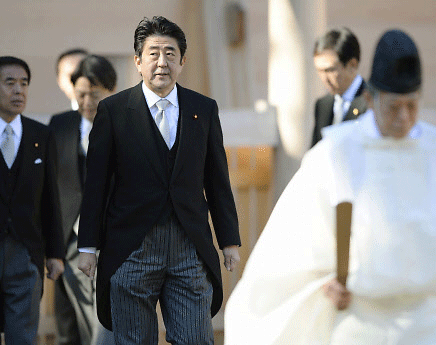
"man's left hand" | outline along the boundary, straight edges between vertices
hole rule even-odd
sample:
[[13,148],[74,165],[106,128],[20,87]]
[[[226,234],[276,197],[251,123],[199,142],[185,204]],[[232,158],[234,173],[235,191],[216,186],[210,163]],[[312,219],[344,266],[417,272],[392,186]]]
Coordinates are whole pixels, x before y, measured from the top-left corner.
[[64,271],[64,264],[62,259],[54,258],[48,258],[46,261],[46,267],[48,271],[47,277],[53,280],[57,280]]
[[223,250],[224,260],[224,264],[227,270],[233,272],[240,260],[240,258],[238,250],[238,246],[234,245],[233,246],[229,246],[224,248]]

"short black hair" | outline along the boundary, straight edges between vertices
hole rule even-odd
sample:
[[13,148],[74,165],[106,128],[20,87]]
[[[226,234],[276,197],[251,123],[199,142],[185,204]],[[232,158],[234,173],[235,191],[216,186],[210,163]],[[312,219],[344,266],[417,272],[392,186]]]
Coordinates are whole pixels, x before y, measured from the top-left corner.
[[187,44],[185,35],[181,28],[176,24],[161,16],[154,16],[151,20],[145,17],[139,23],[135,31],[134,38],[134,48],[136,56],[141,58],[145,41],[147,37],[154,35],[168,36],[173,38],[176,40],[181,53],[181,58],[183,58],[185,54],[187,48]]
[[74,49],[70,49],[63,52],[58,56],[56,64],[56,75],[59,75],[59,66],[62,59],[69,56],[78,55],[84,55],[84,56],[88,55],[88,51],[82,48],[72,48]]
[[360,47],[357,38],[352,31],[347,28],[343,28],[339,29],[334,29],[329,31],[319,38],[317,40],[315,43],[313,54],[315,56],[322,53],[326,50],[332,50],[337,53],[339,59],[344,66],[352,59],[355,58],[359,63],[360,59]]
[[23,60],[16,57],[10,56],[1,56],[0,59],[0,70],[3,66],[16,65],[23,67],[27,74],[28,78],[28,83],[30,83],[31,75],[30,69],[27,63]]
[[117,76],[114,68],[112,65],[105,57],[97,55],[87,55],[79,64],[76,69],[73,73],[71,77],[71,81],[75,86],[77,79],[83,76],[89,80],[92,85],[97,85],[101,86],[110,91],[114,90],[116,86]]

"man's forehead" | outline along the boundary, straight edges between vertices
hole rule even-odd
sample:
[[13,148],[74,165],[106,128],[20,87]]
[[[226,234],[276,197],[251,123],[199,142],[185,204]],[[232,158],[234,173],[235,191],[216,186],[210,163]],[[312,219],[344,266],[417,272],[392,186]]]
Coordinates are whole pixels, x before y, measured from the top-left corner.
[[163,47],[169,49],[178,49],[178,44],[176,39],[170,36],[164,35],[151,35],[153,36],[148,36],[145,40],[145,45],[149,48],[161,48]]
[[314,56],[314,61],[316,68],[321,69],[325,69],[330,68],[334,66],[339,62],[339,58],[337,53],[332,50],[326,50]]
[[78,84],[76,82],[75,88],[74,86],[75,91],[79,92],[80,93],[96,93],[101,91],[102,90],[105,88],[99,85],[87,84],[88,85]]
[[26,71],[22,66],[18,65],[5,65],[0,67],[0,77],[5,80],[8,79],[15,79],[28,80],[28,76]]
[[421,93],[420,91],[416,91],[411,93],[407,93],[403,94],[380,91],[381,98],[386,101],[388,102],[407,101],[418,101],[421,97]]

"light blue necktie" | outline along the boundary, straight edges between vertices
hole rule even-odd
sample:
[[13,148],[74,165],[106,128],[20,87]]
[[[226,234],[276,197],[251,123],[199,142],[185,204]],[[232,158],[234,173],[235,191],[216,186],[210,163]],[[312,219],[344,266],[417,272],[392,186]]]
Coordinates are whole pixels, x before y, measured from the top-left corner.
[[165,116],[165,111],[166,107],[171,103],[166,99],[162,99],[158,101],[157,100],[156,105],[158,109],[158,113],[156,115],[155,121],[168,147],[170,147],[170,131],[168,119],[166,115]]
[[89,135],[92,128],[92,125],[88,124],[90,123],[85,123],[84,128],[82,135],[81,142],[82,148],[85,154],[86,156],[87,154],[89,143]]
[[5,161],[8,167],[11,168],[15,158],[15,149],[13,133],[14,133],[11,125],[7,124],[5,128],[4,133],[6,134],[4,139],[1,145],[1,150]]
[[344,113],[343,109],[344,101],[342,97],[340,95],[336,94],[335,93],[334,99],[335,97],[333,109],[334,115],[333,124],[337,124],[342,122],[343,120],[343,113]]

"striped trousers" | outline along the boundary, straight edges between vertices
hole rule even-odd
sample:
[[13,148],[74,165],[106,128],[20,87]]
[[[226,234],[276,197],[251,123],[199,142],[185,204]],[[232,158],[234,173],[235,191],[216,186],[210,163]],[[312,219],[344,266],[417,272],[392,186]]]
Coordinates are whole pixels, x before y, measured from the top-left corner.
[[166,329],[166,339],[170,344],[187,345],[213,345],[213,333],[210,308],[212,300],[213,288],[208,278],[204,264],[198,255],[194,245],[186,235],[174,214],[165,225],[156,225],[146,236],[140,247],[131,254],[111,278],[111,286],[110,290],[113,330],[116,344],[123,345],[143,344],[154,345],[158,344],[158,323],[156,311],[156,305],[159,300]]
[[36,339],[39,320],[39,311],[43,280],[36,265],[32,262],[27,248],[20,242],[8,235],[0,243],[0,293],[2,298],[3,304],[0,308],[4,318],[4,329],[5,343],[9,345],[36,345]]

